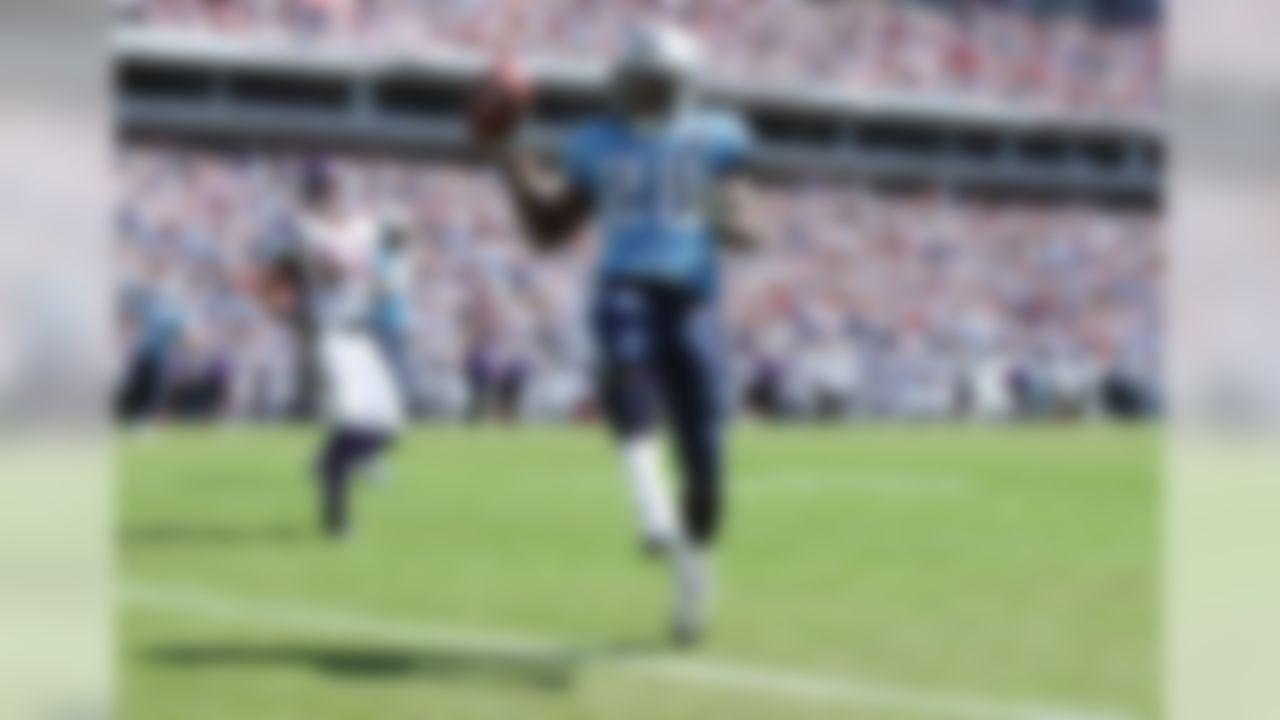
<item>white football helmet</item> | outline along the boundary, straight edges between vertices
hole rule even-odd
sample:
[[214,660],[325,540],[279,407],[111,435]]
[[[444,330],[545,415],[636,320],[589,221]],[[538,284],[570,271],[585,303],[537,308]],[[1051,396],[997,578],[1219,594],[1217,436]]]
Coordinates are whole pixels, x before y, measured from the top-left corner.
[[689,82],[696,80],[702,61],[702,51],[695,38],[679,28],[669,25],[650,23],[631,28],[622,50],[615,62],[614,70],[618,73],[632,72],[659,75],[682,81]]
[[702,54],[699,44],[693,36],[673,26],[660,24],[647,24],[631,29],[613,66],[613,85],[626,114],[654,120],[674,115],[694,102],[699,84]]

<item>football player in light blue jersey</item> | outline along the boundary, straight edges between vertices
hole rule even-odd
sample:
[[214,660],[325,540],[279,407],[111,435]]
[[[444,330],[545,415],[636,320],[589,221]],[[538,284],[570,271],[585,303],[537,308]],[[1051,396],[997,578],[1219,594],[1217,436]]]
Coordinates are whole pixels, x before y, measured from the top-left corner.
[[133,343],[125,377],[119,392],[118,411],[125,426],[131,429],[142,429],[162,411],[167,400],[171,371],[185,336],[188,323],[188,310],[180,295],[177,275],[168,261],[158,258],[146,258],[139,277],[133,278],[126,289],[122,310],[125,323],[132,331]]
[[371,323],[374,335],[395,377],[408,408],[414,408],[417,398],[417,386],[414,376],[412,353],[413,304],[411,287],[413,279],[412,263],[409,247],[409,229],[405,220],[397,214],[384,219],[380,231],[380,241],[375,260],[375,284]]
[[[693,642],[703,631],[712,593],[711,551],[721,515],[725,378],[719,312],[719,252],[722,245],[745,246],[753,243],[740,207],[737,175],[749,151],[749,132],[736,116],[699,107],[698,46],[687,34],[669,27],[649,26],[633,31],[612,72],[613,111],[583,124],[569,138],[556,168],[511,143],[488,137],[528,235],[541,247],[554,248],[569,240],[593,216],[598,220],[603,249],[594,286],[593,328],[600,358],[600,398],[620,447],[638,514],[645,548],[670,556],[675,590],[673,628],[677,641]],[[676,514],[664,473],[656,425],[664,415],[673,431],[681,479],[681,512]]]

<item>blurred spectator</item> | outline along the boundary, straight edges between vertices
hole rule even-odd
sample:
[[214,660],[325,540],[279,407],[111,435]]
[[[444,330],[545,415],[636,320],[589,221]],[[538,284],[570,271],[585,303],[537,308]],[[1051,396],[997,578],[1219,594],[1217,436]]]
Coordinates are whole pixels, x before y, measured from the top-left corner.
[[[812,181],[758,185],[753,192],[767,249],[732,261],[727,317],[733,333],[735,396],[744,405],[773,416],[944,418],[965,414],[1005,417],[1102,410],[1146,411],[1159,405],[1161,248],[1155,212],[1082,204],[1036,204],[965,197],[934,190],[892,195],[853,184]],[[398,285],[409,307],[396,315],[408,347],[400,350],[424,412],[459,418],[469,413],[568,418],[590,411],[591,350],[585,338],[585,285],[595,248],[590,238],[555,256],[533,254],[517,230],[501,186],[487,170],[463,165],[335,158],[332,169],[369,207],[404,207],[405,263]],[[195,342],[184,347],[183,366],[215,370],[232,414],[275,415],[293,383],[289,335],[258,310],[235,281],[254,261],[255,249],[286,230],[280,219],[308,162],[302,155],[201,150],[155,144],[126,146],[120,154],[117,232],[125,292],[153,267],[164,267]],[[135,325],[127,330],[137,345],[145,339]]]
[[721,76],[759,83],[822,84],[840,89],[924,93],[943,96],[968,95],[1059,109],[1151,112],[1161,104],[1161,32],[1150,0],[1105,0],[1094,13],[1036,13],[1048,2],[969,0],[944,3],[915,0],[753,0],[746,8],[741,0],[416,0],[115,0],[116,15],[124,23],[205,31],[237,36],[282,36],[299,40],[363,45],[376,48],[488,50],[511,43],[524,52],[571,58],[610,58],[628,26],[641,19],[663,18],[686,25],[703,38]]

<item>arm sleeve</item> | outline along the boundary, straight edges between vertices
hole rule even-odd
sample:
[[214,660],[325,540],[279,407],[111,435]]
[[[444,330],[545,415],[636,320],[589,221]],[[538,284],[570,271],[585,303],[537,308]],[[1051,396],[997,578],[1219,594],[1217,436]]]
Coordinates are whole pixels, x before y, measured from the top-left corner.
[[597,141],[598,133],[594,125],[584,125],[572,130],[561,153],[561,165],[566,177],[574,186],[591,194],[596,186],[594,160],[597,155]]

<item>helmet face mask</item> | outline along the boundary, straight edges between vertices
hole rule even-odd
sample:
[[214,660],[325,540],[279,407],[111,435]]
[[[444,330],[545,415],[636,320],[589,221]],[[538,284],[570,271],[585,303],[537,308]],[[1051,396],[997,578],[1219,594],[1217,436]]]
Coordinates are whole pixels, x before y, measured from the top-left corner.
[[614,77],[614,94],[620,111],[626,117],[639,122],[664,120],[673,117],[684,104],[688,93],[684,81],[668,74],[647,70],[629,69],[617,72]]
[[700,55],[697,45],[689,36],[674,28],[650,25],[636,29],[630,35],[624,50],[615,63],[612,76],[614,97],[619,110],[625,117],[642,125],[670,120],[695,98]]

